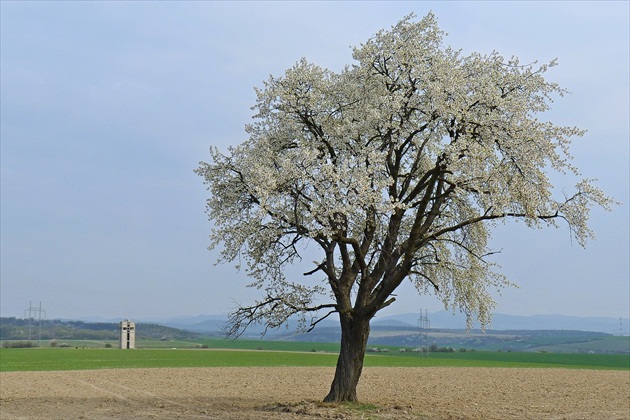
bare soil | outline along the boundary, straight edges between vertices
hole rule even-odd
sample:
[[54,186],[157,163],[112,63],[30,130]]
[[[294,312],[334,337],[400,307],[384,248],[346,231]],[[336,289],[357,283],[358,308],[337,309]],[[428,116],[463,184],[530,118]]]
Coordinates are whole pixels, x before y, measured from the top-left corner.
[[551,369],[481,368],[365,368],[359,387],[360,404],[333,405],[320,403],[327,392],[334,372],[331,368],[231,368],[214,368],[141,369],[0,373],[0,416],[2,420],[25,419],[305,419],[425,419],[429,420],[482,419],[630,419],[630,371],[614,371]]

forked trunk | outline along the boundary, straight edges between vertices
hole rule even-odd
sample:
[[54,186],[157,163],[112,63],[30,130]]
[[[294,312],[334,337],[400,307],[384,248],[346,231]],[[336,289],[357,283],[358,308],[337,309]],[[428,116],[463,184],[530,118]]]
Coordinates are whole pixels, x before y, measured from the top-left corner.
[[323,402],[357,402],[357,397],[356,389],[362,371],[367,342],[370,330],[369,319],[366,319],[351,315],[341,315],[341,347],[334,378],[330,390]]

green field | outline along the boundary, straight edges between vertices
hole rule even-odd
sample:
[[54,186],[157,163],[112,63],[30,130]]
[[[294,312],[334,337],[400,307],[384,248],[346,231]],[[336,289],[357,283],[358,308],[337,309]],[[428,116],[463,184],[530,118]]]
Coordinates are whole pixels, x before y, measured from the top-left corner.
[[[338,344],[283,342],[254,340],[230,341],[219,339],[195,341],[171,341],[139,342],[140,349],[132,350],[104,349],[104,342],[72,342],[73,348],[51,348],[47,347],[24,349],[0,348],[0,372],[129,368],[270,366],[311,366],[334,367],[336,363]],[[630,370],[630,357],[625,355],[571,354],[500,352],[474,352],[430,353],[427,358],[418,353],[400,353],[394,348],[388,353],[366,354],[365,367],[385,366],[390,367],[558,367],[566,368]],[[211,349],[198,349],[205,344]]]

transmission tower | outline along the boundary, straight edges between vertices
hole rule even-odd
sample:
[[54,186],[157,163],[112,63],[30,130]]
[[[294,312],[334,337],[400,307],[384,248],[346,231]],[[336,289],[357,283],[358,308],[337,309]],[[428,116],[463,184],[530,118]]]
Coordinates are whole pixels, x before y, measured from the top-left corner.
[[38,337],[38,341],[41,341],[41,323],[42,319],[45,319],[46,311],[42,308],[42,304],[40,300],[39,307],[35,307],[32,305],[32,301],[30,301],[29,306],[24,312],[24,317],[29,320],[29,341],[31,340],[32,334],[31,336],[32,323],[36,315],[38,321],[39,331]]
[[417,322],[418,326],[420,330],[420,346],[422,349],[422,353],[423,357],[428,357],[429,354],[428,349],[429,335],[430,325],[430,321],[428,317],[428,313],[426,309],[424,311],[420,308],[420,315]]
[[424,311],[424,315],[422,310],[421,308],[420,312],[420,316],[418,320],[418,328],[422,329],[423,330],[429,330],[430,328],[430,321],[428,317],[428,314],[426,308]]

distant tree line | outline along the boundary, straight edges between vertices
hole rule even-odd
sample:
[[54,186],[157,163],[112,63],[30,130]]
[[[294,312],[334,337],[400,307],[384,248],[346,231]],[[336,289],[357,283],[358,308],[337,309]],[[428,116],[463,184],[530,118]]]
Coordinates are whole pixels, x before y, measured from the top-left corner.
[[[0,340],[50,340],[54,339],[69,340],[119,340],[118,323],[93,323],[78,321],[46,320],[41,321],[33,319],[23,319],[12,317],[1,317],[0,322]],[[198,338],[200,334],[155,324],[143,323],[136,323],[136,339],[185,339]]]

